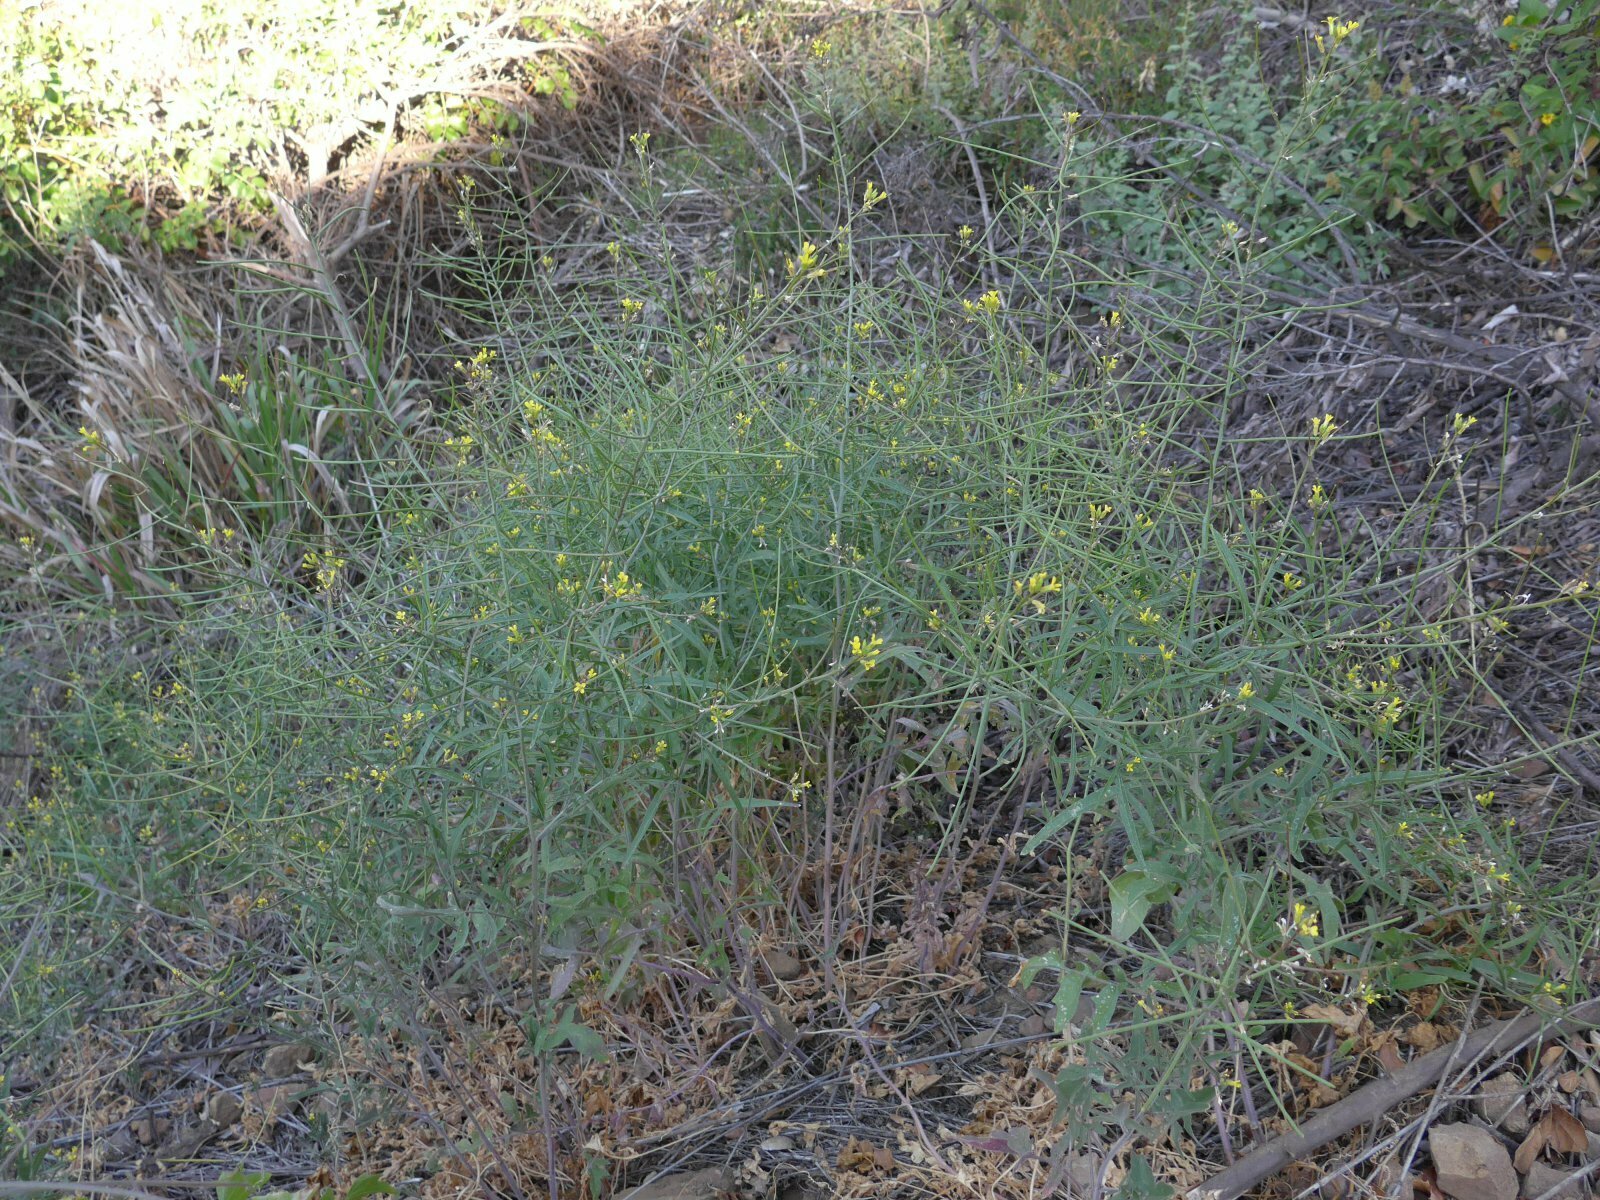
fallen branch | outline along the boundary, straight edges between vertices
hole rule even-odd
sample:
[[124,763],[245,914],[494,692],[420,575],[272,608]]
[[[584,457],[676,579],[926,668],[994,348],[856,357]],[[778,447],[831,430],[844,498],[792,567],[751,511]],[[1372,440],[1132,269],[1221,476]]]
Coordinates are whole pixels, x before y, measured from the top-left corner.
[[1276,1138],[1185,1194],[1185,1200],[1235,1200],[1274,1174],[1326,1144],[1367,1123],[1439,1081],[1453,1060],[1464,1067],[1494,1050],[1517,1045],[1543,1033],[1560,1035],[1600,1027],[1600,998],[1576,1005],[1555,1019],[1534,1012],[1515,1019],[1491,1023],[1469,1035],[1462,1044],[1446,1046],[1422,1056],[1393,1075],[1373,1081],[1306,1122],[1299,1131]]
[[[118,1184],[87,1181],[56,1182],[44,1181],[9,1181],[0,1181],[0,1197],[19,1196],[43,1196],[58,1195],[72,1197],[95,1195],[117,1197],[123,1200],[168,1200],[154,1192]],[[209,1182],[198,1186],[215,1187],[215,1183]],[[159,1186],[172,1186],[164,1181]],[[186,1183],[181,1186],[197,1186]]]

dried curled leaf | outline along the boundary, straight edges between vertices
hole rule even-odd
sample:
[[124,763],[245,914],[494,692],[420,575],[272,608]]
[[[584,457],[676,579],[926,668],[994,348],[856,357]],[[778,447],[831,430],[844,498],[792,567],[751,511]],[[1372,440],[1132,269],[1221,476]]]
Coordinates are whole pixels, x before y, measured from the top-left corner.
[[1536,1122],[1518,1149],[1513,1161],[1518,1172],[1526,1174],[1546,1148],[1560,1154],[1583,1154],[1587,1148],[1587,1131],[1579,1120],[1564,1109],[1552,1108]]

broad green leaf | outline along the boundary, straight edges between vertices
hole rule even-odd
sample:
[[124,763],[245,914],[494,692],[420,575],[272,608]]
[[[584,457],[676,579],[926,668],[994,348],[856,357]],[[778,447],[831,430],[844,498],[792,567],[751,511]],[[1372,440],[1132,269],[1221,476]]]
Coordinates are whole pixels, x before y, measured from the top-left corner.
[[393,1186],[378,1176],[369,1174],[362,1177],[353,1182],[345,1195],[345,1200],[365,1200],[372,1195],[393,1195],[397,1191]]
[[1152,907],[1158,902],[1159,893],[1171,886],[1166,880],[1153,878],[1143,870],[1126,870],[1110,883],[1108,891],[1111,907],[1111,938],[1125,943],[1141,928]]
[[1087,977],[1087,972],[1077,968],[1062,970],[1054,1000],[1056,1033],[1067,1034],[1075,1016]]

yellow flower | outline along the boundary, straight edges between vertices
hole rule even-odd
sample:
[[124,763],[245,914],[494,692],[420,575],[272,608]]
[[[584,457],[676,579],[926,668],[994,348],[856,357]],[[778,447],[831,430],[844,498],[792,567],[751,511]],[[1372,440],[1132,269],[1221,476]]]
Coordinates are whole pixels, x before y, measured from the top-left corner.
[[1317,916],[1310,910],[1308,905],[1301,902],[1295,902],[1293,910],[1293,915],[1291,923],[1295,931],[1304,937],[1314,937],[1320,934],[1320,926]]
[[642,583],[633,579],[627,572],[620,572],[613,578],[608,576],[602,577],[601,584],[603,592],[607,598],[624,600],[641,597],[643,589]]
[[1241,700],[1248,700],[1255,696],[1256,692],[1252,682],[1247,681],[1238,688],[1238,698]]
[[1542,126],[1548,127],[1555,121],[1556,117],[1554,113],[1550,112],[1545,112],[1541,114],[1539,119]]
[[873,670],[878,663],[884,643],[883,639],[874,633],[864,640],[858,636],[851,637],[850,651],[853,658],[864,672]]
[[793,278],[806,279],[820,278],[826,274],[826,269],[820,267],[820,253],[815,244],[808,240],[803,242],[797,258],[786,258],[787,273]]
[[1014,580],[1014,592],[1020,597],[1025,596],[1039,614],[1043,614],[1047,608],[1042,597],[1061,593],[1062,585],[1058,576],[1052,576],[1042,572],[1033,574],[1026,580]]
[[873,182],[868,182],[865,189],[863,204],[864,211],[870,211],[878,204],[887,198],[887,194],[883,189]]
[[1020,595],[1026,586],[1028,596],[1037,596],[1049,594],[1060,594],[1062,590],[1062,585],[1058,576],[1050,576],[1043,572],[1033,574],[1027,579],[1025,584],[1023,580],[1014,581],[1014,590]]

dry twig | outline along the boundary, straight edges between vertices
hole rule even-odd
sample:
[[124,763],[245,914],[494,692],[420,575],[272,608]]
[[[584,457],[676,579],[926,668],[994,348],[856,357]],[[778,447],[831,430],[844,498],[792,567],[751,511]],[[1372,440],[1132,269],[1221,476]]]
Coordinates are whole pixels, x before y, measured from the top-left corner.
[[1273,1140],[1188,1192],[1185,1200],[1234,1200],[1303,1156],[1373,1120],[1438,1081],[1453,1061],[1468,1064],[1493,1050],[1543,1034],[1566,1034],[1600,1026],[1600,998],[1577,1005],[1561,1017],[1551,1020],[1543,1014],[1529,1013],[1515,1019],[1491,1023],[1469,1035],[1462,1044],[1446,1046],[1425,1055],[1391,1076],[1373,1081],[1320,1113],[1298,1131]]

